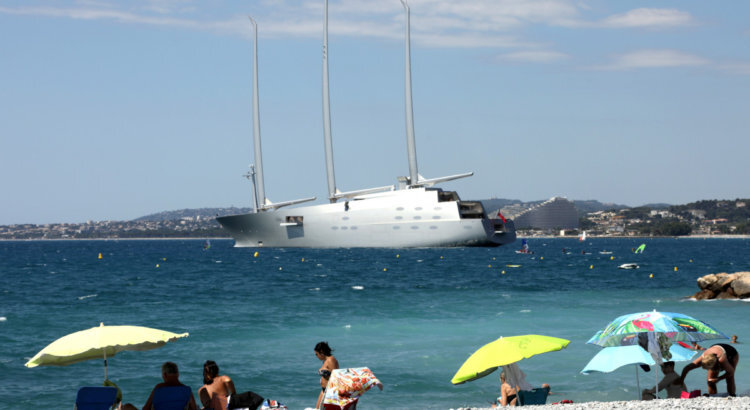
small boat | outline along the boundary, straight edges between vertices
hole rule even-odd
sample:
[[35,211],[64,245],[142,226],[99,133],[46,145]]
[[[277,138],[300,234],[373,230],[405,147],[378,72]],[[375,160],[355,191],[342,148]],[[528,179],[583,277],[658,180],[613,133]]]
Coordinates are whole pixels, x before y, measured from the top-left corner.
[[605,255],[609,255],[613,253],[614,252],[608,251],[600,251],[599,254]]
[[515,253],[520,254],[533,254],[534,252],[530,250],[526,239],[523,239],[522,242],[522,247],[520,250],[516,250]]
[[639,269],[639,265],[638,265],[634,263],[626,263],[618,266],[619,269]]

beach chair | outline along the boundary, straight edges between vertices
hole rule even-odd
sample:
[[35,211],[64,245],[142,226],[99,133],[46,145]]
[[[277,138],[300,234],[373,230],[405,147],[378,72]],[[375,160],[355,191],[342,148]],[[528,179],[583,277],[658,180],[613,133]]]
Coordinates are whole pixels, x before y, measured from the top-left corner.
[[166,386],[156,389],[154,392],[152,404],[153,410],[182,410],[186,408],[192,395],[191,387],[185,386]]
[[550,389],[547,387],[543,388],[537,388],[530,390],[519,390],[517,394],[518,399],[516,404],[520,406],[531,405],[542,405],[546,404],[546,400]]
[[108,410],[115,404],[117,393],[117,389],[114,387],[82,387],[78,390],[75,405],[75,410]]

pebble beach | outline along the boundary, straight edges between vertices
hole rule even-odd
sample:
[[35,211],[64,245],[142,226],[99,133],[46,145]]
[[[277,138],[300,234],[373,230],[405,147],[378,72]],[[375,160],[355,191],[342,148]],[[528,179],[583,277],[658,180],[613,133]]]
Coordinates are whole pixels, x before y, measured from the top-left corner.
[[[651,410],[661,410],[665,409],[678,410],[721,409],[750,409],[750,397],[747,396],[743,397],[699,397],[691,399],[663,399],[647,401],[634,401],[587,402],[564,404],[552,404],[533,406],[534,410],[591,410],[614,409]],[[458,410],[492,410],[491,407],[484,408],[470,407],[455,409]]]

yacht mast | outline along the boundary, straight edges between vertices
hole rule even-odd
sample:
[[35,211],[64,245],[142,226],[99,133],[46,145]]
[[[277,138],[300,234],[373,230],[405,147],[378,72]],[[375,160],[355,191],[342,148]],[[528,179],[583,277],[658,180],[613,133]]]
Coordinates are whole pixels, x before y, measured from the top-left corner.
[[329,201],[333,203],[337,201],[333,156],[331,128],[330,105],[328,63],[328,0],[325,0],[324,15],[323,55],[322,74],[323,111],[324,137],[326,165]]
[[255,202],[260,205],[256,208],[263,211],[266,201],[264,186],[260,129],[259,108],[258,85],[257,39],[257,24],[253,18],[248,16],[252,24],[254,33],[253,54],[253,82],[252,86],[253,114],[253,138],[254,144],[255,174],[253,179],[255,191]]
[[410,54],[410,10],[406,0],[400,0],[405,10],[406,29],[405,52],[405,95],[407,146],[409,165],[409,187],[419,185],[414,129],[412,98],[412,92]]

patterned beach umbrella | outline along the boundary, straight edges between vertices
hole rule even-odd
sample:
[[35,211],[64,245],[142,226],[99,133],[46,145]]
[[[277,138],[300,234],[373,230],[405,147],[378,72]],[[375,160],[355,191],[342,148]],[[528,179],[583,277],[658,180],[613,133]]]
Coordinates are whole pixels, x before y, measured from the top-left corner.
[[102,322],[100,326],[72,333],[56,340],[39,352],[24,365],[30,368],[41,366],[63,366],[92,359],[104,359],[105,381],[107,378],[107,357],[126,350],[151,350],[162,346],[169,342],[188,336],[188,333],[178,334],[162,330],[138,326],[105,326]]
[[663,335],[672,341],[695,342],[714,339],[729,339],[726,335],[704,322],[689,316],[677,313],[665,312],[650,311],[624,315],[615,319],[602,330],[597,332],[587,343],[606,347],[638,344],[637,335],[643,333],[652,333]]

